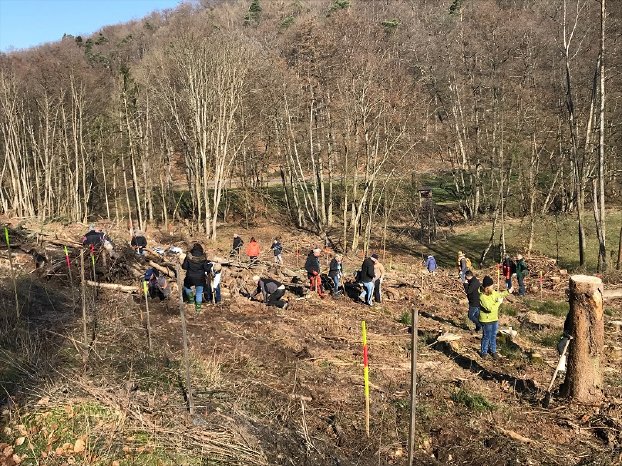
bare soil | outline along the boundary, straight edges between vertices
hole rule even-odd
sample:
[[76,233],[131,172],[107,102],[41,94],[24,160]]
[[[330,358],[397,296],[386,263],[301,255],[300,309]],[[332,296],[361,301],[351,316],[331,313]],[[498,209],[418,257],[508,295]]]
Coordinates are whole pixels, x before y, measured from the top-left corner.
[[[417,259],[388,251],[385,301],[370,308],[348,297],[320,299],[315,293],[300,298],[288,292],[290,307],[284,311],[247,300],[236,294],[241,280],[252,288],[250,278],[256,271],[225,268],[223,304],[205,306],[198,316],[191,305],[185,305],[191,360],[192,397],[196,411],[194,417],[188,414],[179,307],[177,301],[149,301],[153,351],[147,352],[144,297],[107,290],[88,290],[90,358],[82,365],[80,346],[82,327],[75,260],[72,290],[64,267],[47,276],[45,271],[63,259],[62,249],[48,240],[80,239],[84,225],[41,225],[28,221],[12,233],[27,250],[35,246],[50,258],[43,271],[34,271],[30,256],[17,253],[19,291],[22,304],[21,328],[11,318],[14,308],[9,270],[2,261],[4,324],[24,329],[35,339],[41,360],[54,361],[54,367],[34,361],[31,369],[2,375],[5,387],[3,421],[8,428],[0,439],[6,447],[14,444],[19,434],[16,422],[26,414],[90,399],[123,413],[127,420],[117,431],[109,433],[108,456],[101,453],[83,464],[95,464],[114,453],[122,464],[142,464],[136,449],[123,449],[132,430],[146,430],[165,452],[160,464],[406,465],[409,413],[411,326],[408,318],[414,306],[419,310],[416,464],[547,464],[551,465],[618,464],[622,461],[622,376],[618,348],[622,345],[622,336],[606,325],[606,398],[601,406],[581,406],[556,397],[546,409],[541,402],[557,362],[554,334],[560,334],[563,318],[542,314],[547,324],[534,327],[524,318],[536,302],[564,302],[565,294],[558,281],[546,280],[544,292],[532,289],[526,299],[513,298],[502,307],[501,329],[511,327],[519,332],[513,340],[500,335],[501,360],[481,359],[477,353],[480,337],[469,329],[463,291],[453,269],[429,277]],[[284,237],[286,268],[297,271],[310,247],[319,242],[309,234],[282,231],[270,223],[252,231],[266,251],[275,235]],[[370,437],[365,434],[361,323],[367,323],[371,390]],[[188,245],[196,236],[185,230],[148,231],[150,246]],[[131,285],[138,283],[125,268],[98,263],[100,279]],[[226,257],[233,229],[225,228],[219,241],[206,245],[210,256]],[[622,318],[620,300],[607,302],[607,321]],[[533,258],[532,271],[545,266],[549,277],[560,273],[544,258]],[[119,251],[129,236],[123,230],[108,226]],[[359,267],[362,256],[346,256],[345,266],[348,277]],[[450,333],[461,337],[454,342],[436,342],[439,335]],[[7,340],[2,356],[7,357],[20,346]],[[87,439],[96,451],[100,444],[94,430]],[[185,460],[173,460],[166,451],[186,454]],[[277,274],[275,269],[262,265],[261,273]],[[496,278],[495,270],[478,270],[480,277],[487,273]],[[123,254],[119,261],[135,261],[134,256]],[[238,231],[248,240],[250,232]]]

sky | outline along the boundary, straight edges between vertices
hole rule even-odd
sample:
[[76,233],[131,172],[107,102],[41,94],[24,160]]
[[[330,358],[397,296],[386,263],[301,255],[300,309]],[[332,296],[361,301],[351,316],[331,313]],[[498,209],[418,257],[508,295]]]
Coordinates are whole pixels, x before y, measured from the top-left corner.
[[153,11],[176,7],[182,0],[0,0],[0,52],[22,49],[62,39],[63,34],[80,35],[86,36],[95,32],[104,26],[128,21],[141,18]]

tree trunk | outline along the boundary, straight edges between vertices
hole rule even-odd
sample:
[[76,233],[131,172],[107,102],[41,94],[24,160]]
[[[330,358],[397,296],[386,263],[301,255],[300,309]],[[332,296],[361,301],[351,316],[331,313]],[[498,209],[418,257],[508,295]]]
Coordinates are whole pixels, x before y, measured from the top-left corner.
[[568,369],[562,392],[566,396],[582,403],[597,404],[602,400],[603,376],[601,364],[601,357],[603,355],[604,337],[603,304],[603,287],[601,279],[592,276],[580,275],[572,275],[569,283],[570,293],[570,313],[568,318],[570,325],[566,330],[572,335],[573,339],[570,344],[568,358]]

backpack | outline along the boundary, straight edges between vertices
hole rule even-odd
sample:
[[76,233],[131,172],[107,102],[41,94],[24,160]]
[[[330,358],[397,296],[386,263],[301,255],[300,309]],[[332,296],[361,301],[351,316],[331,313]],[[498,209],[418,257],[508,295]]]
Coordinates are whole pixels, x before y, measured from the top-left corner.
[[471,260],[467,257],[466,259],[465,257],[465,262],[467,270],[470,270],[472,266],[472,264]]

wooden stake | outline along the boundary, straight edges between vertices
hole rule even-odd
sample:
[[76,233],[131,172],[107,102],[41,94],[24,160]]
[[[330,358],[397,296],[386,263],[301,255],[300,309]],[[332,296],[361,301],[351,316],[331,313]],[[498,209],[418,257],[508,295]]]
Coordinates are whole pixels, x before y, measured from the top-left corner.
[[540,275],[539,279],[540,283],[540,295],[541,301],[543,298],[543,273],[541,270],[539,275]]
[[146,309],[146,322],[147,326],[148,348],[151,353],[152,348],[151,337],[150,317],[148,299],[149,298],[148,293],[148,284],[146,280],[143,280],[143,289],[145,297]]
[[409,439],[408,446],[409,454],[408,465],[413,466],[414,464],[415,436],[416,419],[416,385],[417,379],[416,375],[417,357],[417,346],[418,324],[418,309],[413,305],[412,316],[412,327],[411,344],[412,348],[411,355],[411,389],[410,412]]
[[184,354],[184,360],[186,380],[186,391],[189,413],[194,415],[194,407],[192,395],[190,368],[188,349],[188,340],[186,324],[185,309],[185,305],[183,299],[183,281],[181,277],[181,271],[179,265],[177,265],[176,270],[179,295],[179,306],[182,329],[182,339]]
[[362,334],[363,352],[364,374],[364,383],[365,405],[365,414],[366,432],[368,438],[370,434],[370,406],[369,383],[368,360],[367,335],[366,328],[366,323],[363,319],[362,324]]
[[4,229],[5,235],[6,245],[7,243],[8,254],[11,272],[15,296],[16,316],[18,320],[20,316],[20,311],[18,295],[14,265],[13,264],[10,243],[8,228],[6,226]]
[[65,256],[70,282],[71,294],[72,298],[73,310],[75,311],[76,307],[75,296],[71,267],[71,261],[69,255],[67,246],[65,244],[64,249]]
[[84,259],[84,250],[80,250],[80,274],[81,280],[80,284],[81,288],[81,302],[82,310],[83,332],[83,363],[85,366],[88,358],[88,345],[87,322],[87,316],[86,293],[85,266]]

